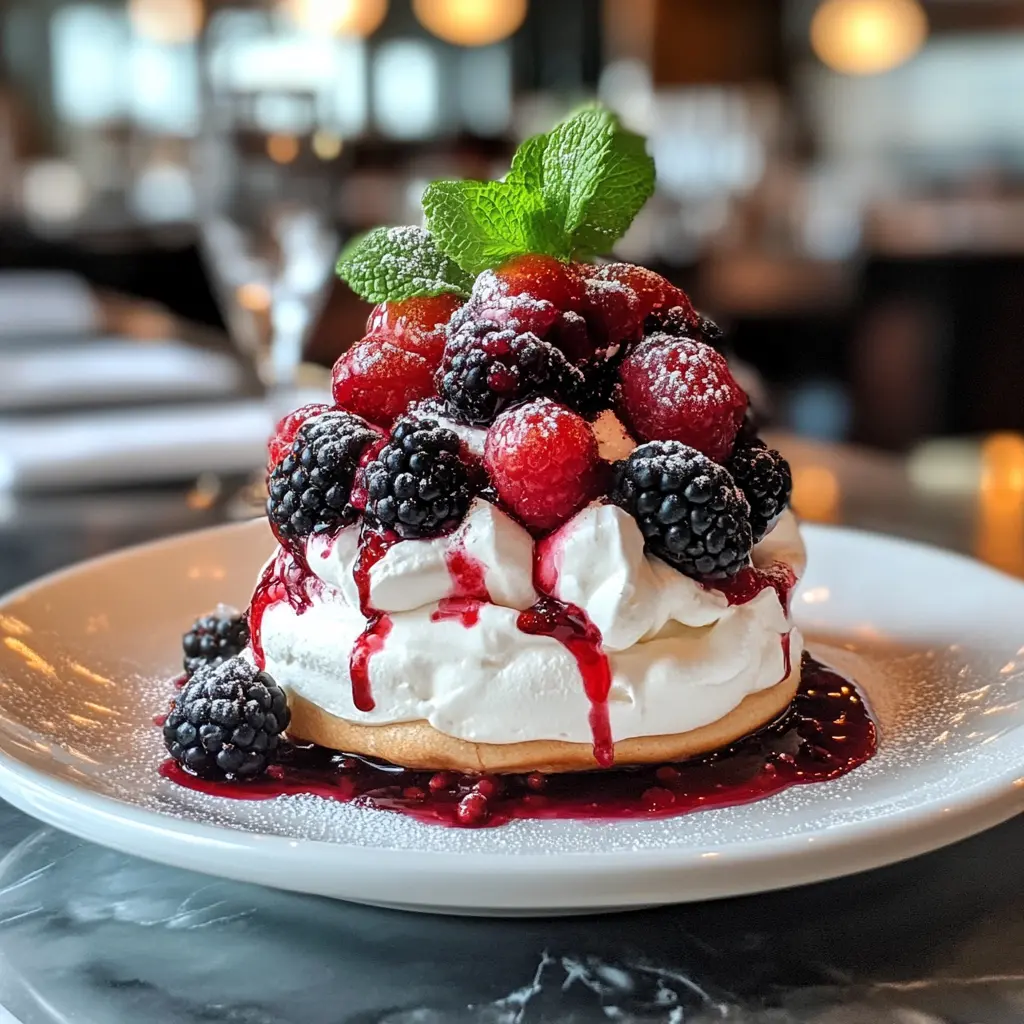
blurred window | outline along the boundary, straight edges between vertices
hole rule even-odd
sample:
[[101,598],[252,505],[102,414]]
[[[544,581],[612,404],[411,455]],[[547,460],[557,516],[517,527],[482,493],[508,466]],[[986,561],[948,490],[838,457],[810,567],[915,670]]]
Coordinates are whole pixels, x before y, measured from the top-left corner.
[[111,120],[127,113],[128,92],[125,87],[130,39],[129,25],[125,12],[93,4],[74,4],[56,11],[51,22],[51,40],[54,102],[58,116],[71,123],[91,123]]
[[412,39],[396,39],[382,44],[375,53],[373,67],[373,96],[375,120],[382,133],[397,139],[415,139],[428,137],[437,131],[441,120],[439,58],[435,47],[428,42]]

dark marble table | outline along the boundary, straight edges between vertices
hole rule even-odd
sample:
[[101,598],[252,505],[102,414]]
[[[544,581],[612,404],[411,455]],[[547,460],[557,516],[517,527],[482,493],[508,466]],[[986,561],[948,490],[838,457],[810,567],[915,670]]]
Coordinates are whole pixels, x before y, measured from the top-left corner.
[[[214,880],[126,857],[54,832],[0,803],[0,1003],[23,1024],[188,1024],[193,1021],[244,1024],[397,1024],[659,1021],[677,1024],[1020,1024],[1024,1017],[1024,816],[944,851],[848,879],[761,896],[601,917],[501,921],[430,917],[360,907]],[[123,544],[216,521],[222,511],[176,491],[0,502],[0,588],[6,589],[51,568]],[[977,494],[922,494],[920,479],[903,464],[850,452],[794,445],[791,452],[805,482],[804,510],[824,519],[839,519],[984,552],[986,511]],[[1011,559],[1024,545],[1004,542],[1006,529],[1024,531],[1024,516],[1007,518],[1003,494],[994,557]]]

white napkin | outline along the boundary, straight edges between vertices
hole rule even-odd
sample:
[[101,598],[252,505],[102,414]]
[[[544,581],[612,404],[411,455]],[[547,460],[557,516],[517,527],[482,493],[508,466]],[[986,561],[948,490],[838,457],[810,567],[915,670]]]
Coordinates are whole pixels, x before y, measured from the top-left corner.
[[245,375],[231,354],[192,347],[180,342],[141,342],[111,337],[77,341],[71,345],[16,350],[0,348],[0,411],[66,407],[85,404],[109,404],[126,401],[141,402],[182,398],[206,398],[239,393]]
[[266,441],[273,427],[269,411],[260,400],[143,409],[129,408],[37,418],[0,418],[0,489],[45,490],[64,488],[138,484],[189,479],[205,471],[217,473],[243,473],[260,468],[266,461]]
[[31,271],[10,270],[0,273],[0,347],[8,340],[22,340],[25,335],[72,334],[87,334],[98,329],[100,318],[99,308],[87,282],[73,274],[57,271]]

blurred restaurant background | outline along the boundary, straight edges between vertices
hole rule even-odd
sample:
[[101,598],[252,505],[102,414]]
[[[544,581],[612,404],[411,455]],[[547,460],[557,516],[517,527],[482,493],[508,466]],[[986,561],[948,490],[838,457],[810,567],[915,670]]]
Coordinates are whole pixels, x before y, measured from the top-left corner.
[[883,528],[894,492],[916,518],[915,534],[943,543],[950,521],[974,538],[963,546],[1005,569],[1024,573],[1024,117],[1024,3],[1019,0],[278,0],[0,0],[0,493],[105,492],[97,508],[119,509],[110,489],[187,480],[189,508],[219,503],[226,477],[258,463],[268,415],[261,386],[317,393],[338,353],[361,336],[368,308],[332,277],[334,257],[346,238],[377,224],[418,223],[421,189],[435,177],[500,177],[517,143],[596,96],[647,138],[658,168],[658,190],[616,251],[622,258],[647,264],[683,286],[731,336],[737,362],[795,455],[797,507],[808,518],[844,522],[859,501],[858,524]]

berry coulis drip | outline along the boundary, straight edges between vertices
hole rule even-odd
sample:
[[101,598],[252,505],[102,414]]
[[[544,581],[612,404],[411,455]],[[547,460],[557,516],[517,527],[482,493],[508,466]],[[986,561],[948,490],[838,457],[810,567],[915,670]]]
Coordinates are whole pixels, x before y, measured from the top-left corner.
[[364,526],[360,535],[360,546],[353,573],[360,604],[360,611],[368,621],[363,633],[357,638],[350,655],[349,665],[353,702],[358,711],[371,712],[375,707],[369,673],[369,666],[372,656],[382,649],[392,627],[390,616],[372,607],[370,574],[372,569],[399,539],[393,532],[374,529]]
[[583,680],[585,692],[591,705],[589,719],[593,740],[594,757],[598,765],[607,768],[614,762],[614,750],[607,705],[612,679],[608,659],[603,649],[601,633],[581,608],[546,597],[518,616],[517,627],[523,633],[548,636],[560,643],[573,655]]
[[784,562],[778,561],[764,568],[749,566],[742,569],[734,576],[726,580],[715,581],[711,588],[719,591],[725,595],[731,607],[748,603],[764,590],[770,587],[775,589],[782,607],[788,615],[790,606],[790,599],[796,584],[796,576],[791,566]]
[[303,554],[298,551],[290,551],[282,547],[271,562],[267,565],[255,589],[249,609],[249,624],[251,648],[256,666],[262,671],[265,667],[265,655],[262,642],[262,624],[266,612],[270,607],[286,601],[295,612],[301,615],[313,605],[309,589],[318,583],[317,578],[311,572]]
[[464,540],[459,538],[445,553],[446,564],[452,584],[452,594],[438,602],[438,608],[431,614],[431,621],[455,620],[460,622],[466,629],[478,624],[481,603],[491,600],[485,582],[485,566],[465,549]]
[[569,819],[584,820],[653,819],[755,802],[794,786],[836,779],[868,761],[876,751],[876,727],[855,686],[847,679],[804,654],[801,687],[789,708],[777,721],[713,754],[683,762],[573,773],[470,776],[454,772],[414,771],[313,747],[292,749],[260,779],[235,783],[205,781],[188,774],[170,759],[161,766],[161,775],[188,788],[216,796],[255,800],[291,795],[313,795],[402,813],[424,823],[461,827],[497,826],[518,819]]

